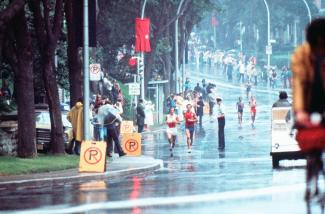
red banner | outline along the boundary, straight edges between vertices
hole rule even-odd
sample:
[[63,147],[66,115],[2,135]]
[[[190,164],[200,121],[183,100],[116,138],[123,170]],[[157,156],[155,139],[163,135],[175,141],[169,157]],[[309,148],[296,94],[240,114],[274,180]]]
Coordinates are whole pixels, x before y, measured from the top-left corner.
[[211,25],[214,27],[216,27],[218,24],[217,18],[214,16],[212,16],[211,21]]
[[135,37],[136,37],[135,50],[137,52],[149,52],[151,51],[150,40],[150,19],[144,18],[146,19],[136,18],[135,25],[136,34]]

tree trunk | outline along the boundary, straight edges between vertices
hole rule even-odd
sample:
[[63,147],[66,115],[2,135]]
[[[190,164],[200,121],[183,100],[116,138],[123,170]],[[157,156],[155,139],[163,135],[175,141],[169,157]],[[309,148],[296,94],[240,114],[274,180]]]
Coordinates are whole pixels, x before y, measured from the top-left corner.
[[[43,1],[43,7],[41,7],[41,2],[38,0],[30,0],[29,4],[33,13],[34,25],[39,46],[43,65],[43,73],[44,85],[48,102],[51,122],[51,144],[50,149],[53,154],[64,154],[65,152],[64,147],[62,118],[60,108],[59,94],[55,72],[53,69],[53,63],[55,51],[62,27],[63,15],[63,0],[55,0],[55,7],[54,12],[51,8],[50,2]],[[53,14],[53,20],[50,20],[50,15]]]
[[60,108],[59,96],[57,83],[55,75],[53,69],[53,63],[52,58],[51,56],[47,56],[44,60],[44,69],[43,74],[44,82],[49,108],[51,120],[51,152],[54,154],[64,154],[65,152],[64,148],[63,131],[62,118]]
[[18,156],[26,158],[29,157],[35,157],[37,154],[35,141],[36,139],[35,114],[34,98],[33,69],[32,48],[31,43],[31,39],[30,35],[28,31],[27,22],[25,15],[25,11],[23,9],[14,20],[16,43],[17,41],[17,52],[16,54],[17,58],[17,62],[15,71],[15,81],[17,88],[17,96],[16,98],[18,110]]
[[82,97],[82,83],[81,66],[81,62],[79,54],[78,47],[76,41],[75,29],[73,17],[72,2],[72,0],[66,0],[65,3],[65,11],[67,24],[68,36],[68,44],[67,48],[68,58],[69,78],[70,100],[70,107],[73,107],[79,98]]

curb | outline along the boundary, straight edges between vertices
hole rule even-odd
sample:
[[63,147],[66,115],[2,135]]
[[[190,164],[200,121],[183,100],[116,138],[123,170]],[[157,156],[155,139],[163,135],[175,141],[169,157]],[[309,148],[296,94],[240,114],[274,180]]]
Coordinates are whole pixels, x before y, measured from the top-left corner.
[[132,175],[145,173],[154,171],[159,169],[163,167],[163,161],[158,159],[154,159],[154,163],[144,167],[140,167],[113,171],[112,172],[108,171],[104,173],[81,173],[77,175],[69,176],[50,177],[37,179],[32,179],[20,180],[0,182],[0,189],[2,188],[1,187],[10,185],[12,187],[17,186],[22,184],[35,185],[40,185],[44,184],[49,185],[53,185],[65,183],[68,183],[72,181],[77,182],[84,181],[82,182],[93,180],[108,179],[112,179],[124,176],[128,176]]

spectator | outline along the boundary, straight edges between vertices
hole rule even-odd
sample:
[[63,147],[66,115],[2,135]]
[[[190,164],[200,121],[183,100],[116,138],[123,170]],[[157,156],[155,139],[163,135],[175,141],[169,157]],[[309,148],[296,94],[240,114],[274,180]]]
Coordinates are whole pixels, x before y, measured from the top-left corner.
[[201,97],[200,95],[199,100],[197,103],[197,115],[199,118],[199,124],[201,128],[202,126],[202,122],[204,111],[204,103],[202,95]]
[[122,120],[121,116],[119,115],[119,111],[116,109],[114,107],[109,100],[106,100],[105,105],[101,106],[98,111],[98,117],[99,123],[103,124],[107,132],[106,141],[108,144],[108,156],[112,156],[113,150],[113,140],[114,142],[115,148],[118,153],[120,157],[126,155],[123,150],[120,144],[119,137],[119,136],[116,123],[120,123]]
[[79,98],[77,102],[73,108],[68,112],[67,117],[68,121],[72,124],[73,135],[73,139],[70,143],[68,147],[68,153],[72,154],[72,150],[74,147],[74,150],[75,154],[80,155],[80,149],[81,143],[83,139],[83,99],[81,98]]
[[288,96],[286,92],[284,91],[280,91],[279,94],[279,100],[274,103],[272,107],[272,108],[277,107],[290,107],[291,105],[291,103],[287,100]]
[[202,88],[201,88],[199,83],[197,83],[196,87],[194,89],[195,92],[200,93],[202,92]]
[[145,114],[143,102],[142,98],[141,100],[140,98],[136,109],[137,115],[137,121],[138,129],[138,133],[142,133],[144,128]]
[[190,82],[189,78],[186,78],[186,80],[184,84],[185,89],[184,89],[186,93],[189,89],[190,91]]
[[115,104],[116,103],[118,98],[121,98],[121,90],[119,84],[115,81],[114,83],[111,91],[112,95],[112,104]]
[[225,122],[225,108],[223,104],[222,103],[222,98],[219,97],[216,99],[217,103],[217,110],[218,128],[218,149],[223,150],[224,150],[225,146],[225,138],[224,134]]

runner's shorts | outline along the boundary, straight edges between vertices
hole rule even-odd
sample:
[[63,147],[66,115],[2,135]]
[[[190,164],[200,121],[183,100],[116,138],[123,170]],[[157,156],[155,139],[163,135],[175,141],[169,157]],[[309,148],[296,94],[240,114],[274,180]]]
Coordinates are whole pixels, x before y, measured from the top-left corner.
[[176,127],[172,128],[170,128],[168,127],[166,131],[167,133],[172,135],[175,136],[177,135],[177,128]]

